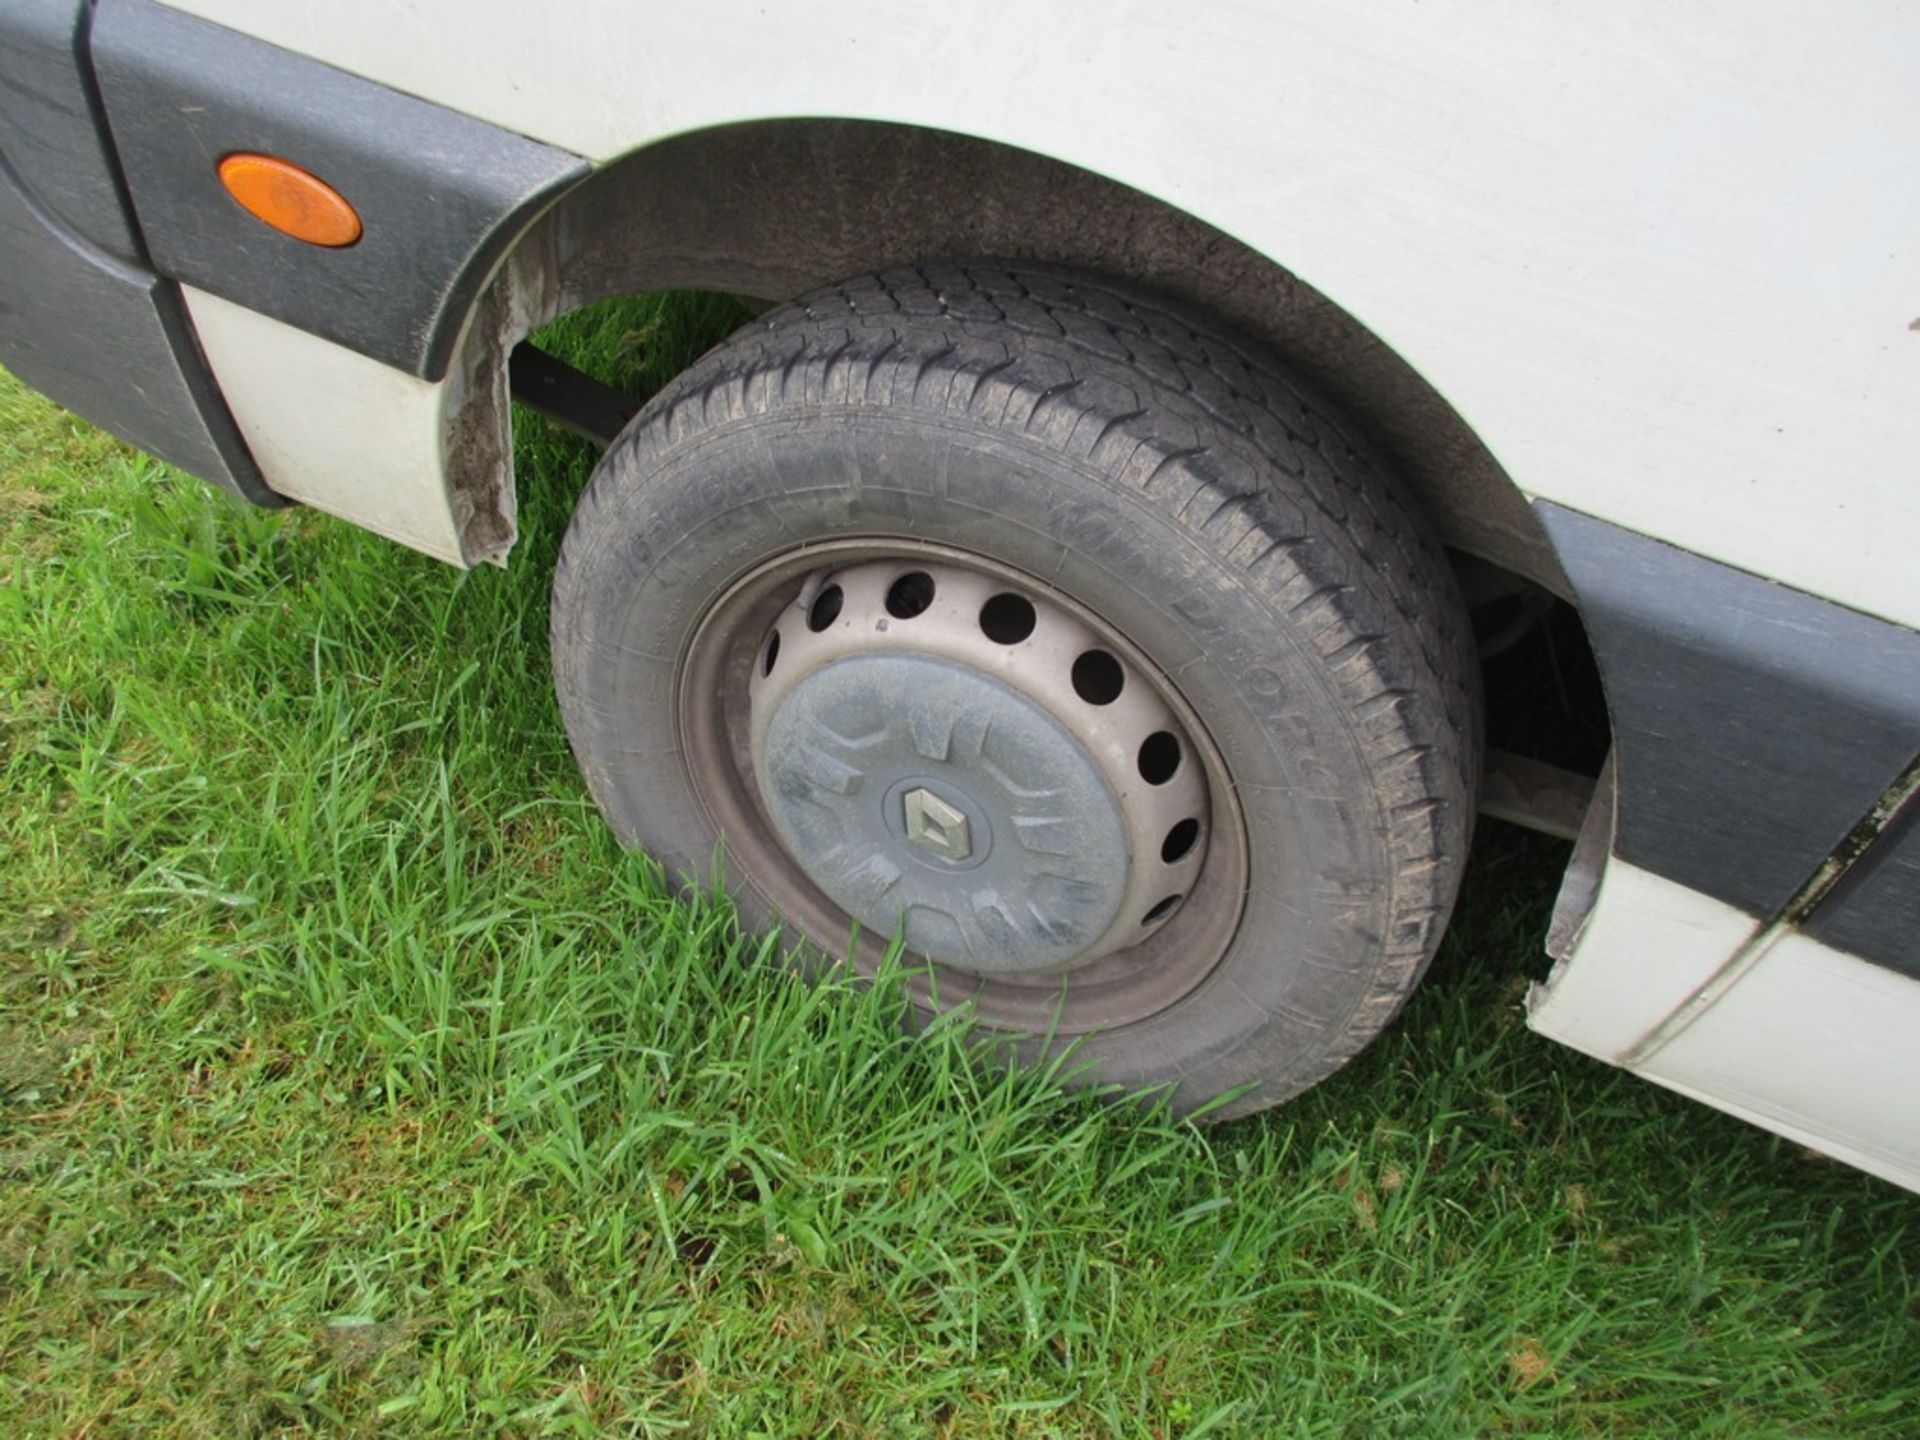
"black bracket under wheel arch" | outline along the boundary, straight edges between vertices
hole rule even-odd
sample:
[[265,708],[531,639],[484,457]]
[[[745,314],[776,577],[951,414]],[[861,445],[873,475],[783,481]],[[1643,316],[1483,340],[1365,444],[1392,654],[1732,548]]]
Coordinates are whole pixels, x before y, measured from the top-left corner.
[[610,445],[640,408],[639,401],[627,393],[599,381],[528,342],[520,342],[512,351],[508,368],[512,398],[568,430],[604,448]]

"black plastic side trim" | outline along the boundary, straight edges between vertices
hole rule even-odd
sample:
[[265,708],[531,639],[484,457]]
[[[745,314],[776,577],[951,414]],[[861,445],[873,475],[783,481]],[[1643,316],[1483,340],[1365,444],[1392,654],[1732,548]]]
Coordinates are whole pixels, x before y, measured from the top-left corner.
[[106,137],[87,62],[90,12],[83,0],[11,0],[0,11],[0,364],[62,405],[170,462],[244,499],[270,507],[287,503],[266,486],[209,373],[176,287],[147,270]]
[[[93,26],[93,60],[142,233],[158,271],[431,380],[444,375],[464,318],[490,270],[523,225],[552,196],[588,171],[579,158],[235,32],[141,0],[101,0]],[[235,150],[265,151],[305,167],[339,190],[361,215],[365,234],[352,246],[334,250],[305,244],[269,228],[233,202],[218,181],[217,162]]]
[[1864,615],[1544,501],[1535,504],[1576,592],[1605,683],[1612,719],[1619,790],[1615,851],[1621,858],[1765,918],[1777,915],[1920,754],[1920,633]]
[[1802,926],[1816,939],[1920,980],[1920,793],[1910,795],[1877,837]]
[[167,461],[248,501],[271,506],[287,503],[266,486],[205,367],[175,286],[90,246],[64,227],[23,188],[5,153],[0,151],[0,364],[63,406]]
[[87,0],[5,0],[0,5],[0,143],[17,178],[59,222],[92,245],[122,260],[138,264],[145,260],[103,141],[86,60]]

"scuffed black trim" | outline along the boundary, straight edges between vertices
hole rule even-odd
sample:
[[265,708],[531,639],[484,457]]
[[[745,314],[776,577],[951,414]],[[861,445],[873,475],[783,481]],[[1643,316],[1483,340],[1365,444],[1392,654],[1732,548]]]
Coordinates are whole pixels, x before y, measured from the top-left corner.
[[59,223],[94,247],[128,263],[143,265],[146,261],[106,146],[86,57],[89,10],[85,0],[5,0],[0,6],[0,148],[5,149],[18,186],[31,192]]
[[86,76],[87,11],[78,0],[22,0],[0,11],[0,364],[57,402],[129,441],[245,500],[271,506],[287,503],[265,484],[208,371],[176,288],[145,269]]
[[1878,835],[1805,922],[1803,928],[1822,943],[1860,956],[1920,980],[1920,791],[1909,795]]
[[1781,913],[1920,753],[1920,633],[1856,612],[1544,501],[1535,504],[1577,594],[1606,688],[1611,713],[1619,788],[1615,851],[1622,859],[1770,920]]
[[178,467],[256,504],[283,505],[262,479],[201,359],[174,286],[86,244],[35,203],[0,153],[0,364],[65,407]]
[[[93,27],[93,60],[145,242],[158,271],[430,380],[444,375],[462,325],[487,275],[529,217],[588,170],[579,158],[222,27],[140,0],[101,0]],[[235,203],[219,183],[216,165],[226,155],[241,150],[269,152],[309,169],[340,191],[361,215],[365,234],[356,244],[340,249],[315,248],[270,229]]]

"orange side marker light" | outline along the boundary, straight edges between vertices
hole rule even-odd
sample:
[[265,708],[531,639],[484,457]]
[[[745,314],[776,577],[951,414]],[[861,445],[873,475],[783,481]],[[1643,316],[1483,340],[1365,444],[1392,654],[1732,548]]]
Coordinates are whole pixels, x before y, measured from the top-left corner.
[[339,192],[306,170],[273,156],[241,151],[224,157],[217,168],[224,187],[241,206],[270,227],[305,242],[326,247],[343,247],[355,243],[362,235],[362,222],[353,208]]

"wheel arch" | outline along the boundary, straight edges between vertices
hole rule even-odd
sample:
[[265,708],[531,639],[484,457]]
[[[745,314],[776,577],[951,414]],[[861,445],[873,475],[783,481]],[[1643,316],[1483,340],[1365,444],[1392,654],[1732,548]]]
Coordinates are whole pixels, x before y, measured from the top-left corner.
[[605,166],[565,194],[522,239],[507,273],[535,277],[540,304],[511,308],[539,319],[620,294],[702,288],[777,302],[852,274],[925,260],[984,257],[1043,262],[1095,271],[1139,283],[1226,320],[1319,384],[1388,453],[1447,543],[1568,596],[1556,554],[1526,497],[1461,415],[1389,343],[1284,265],[1164,200],[1065,162],[998,142],[901,123],[797,117],[728,125],[672,135]]

